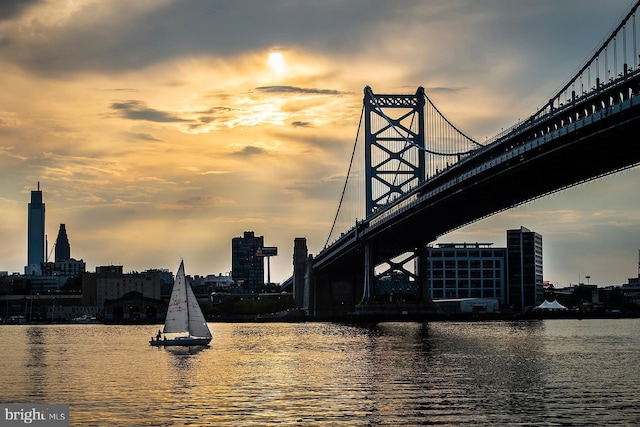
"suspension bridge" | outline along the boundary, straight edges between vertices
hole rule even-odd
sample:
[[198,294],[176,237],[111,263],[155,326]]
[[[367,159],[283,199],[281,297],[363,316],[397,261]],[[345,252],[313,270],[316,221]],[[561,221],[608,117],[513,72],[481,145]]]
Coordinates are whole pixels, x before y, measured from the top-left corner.
[[332,227],[323,250],[315,256],[294,264],[294,291],[298,305],[319,317],[361,309],[376,298],[379,281],[394,274],[402,275],[412,284],[411,291],[417,301],[427,302],[425,251],[427,245],[446,233],[499,212],[564,189],[640,164],[640,69],[638,51],[637,16],[638,2],[577,72],[532,115],[483,143],[478,142],[453,125],[438,109],[421,86],[412,94],[376,94],[370,86],[364,89],[363,106],[347,176]]

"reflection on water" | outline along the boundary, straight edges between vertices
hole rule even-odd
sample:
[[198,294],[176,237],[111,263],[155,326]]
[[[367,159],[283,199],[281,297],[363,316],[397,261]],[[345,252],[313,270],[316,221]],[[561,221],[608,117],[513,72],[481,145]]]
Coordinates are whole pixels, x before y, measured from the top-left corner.
[[155,327],[90,325],[0,326],[2,377],[0,400],[4,403],[51,403],[70,404],[71,425],[246,426],[283,425],[325,426],[400,425],[632,425],[640,423],[640,409],[638,405],[640,365],[640,319],[609,320],[557,320],[540,322],[428,323],[385,323],[363,326],[317,323],[285,324],[209,324],[215,338],[208,349],[160,348],[147,345]]

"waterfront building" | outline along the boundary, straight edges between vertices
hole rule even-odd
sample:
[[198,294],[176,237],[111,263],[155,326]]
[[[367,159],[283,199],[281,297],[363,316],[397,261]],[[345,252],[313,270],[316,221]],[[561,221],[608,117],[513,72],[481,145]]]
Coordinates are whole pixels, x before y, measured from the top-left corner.
[[71,257],[70,252],[70,246],[66,230],[65,224],[60,224],[59,231],[55,244],[55,262],[61,262],[70,260]]
[[208,275],[203,278],[203,284],[207,289],[210,293],[217,290],[225,290],[233,286],[233,279],[230,274],[224,274],[220,273],[217,275]]
[[259,250],[263,248],[264,244],[264,240],[263,236],[255,236],[254,231],[245,231],[243,237],[234,237],[232,240],[232,276],[233,280],[247,290],[255,292],[264,285],[264,258],[259,255]]
[[43,275],[48,276],[65,276],[69,278],[81,276],[86,270],[86,263],[82,260],[76,260],[72,258],[63,261],[49,262],[43,264]]
[[500,301],[500,305],[512,307],[519,312],[539,305],[544,299],[542,255],[542,236],[522,226],[520,229],[507,230],[507,248],[494,248],[492,243],[452,243],[440,244],[435,247],[427,247],[427,277],[428,295],[431,300],[471,298],[494,298]]
[[104,304],[104,320],[107,322],[161,322],[164,318],[168,306],[162,300],[146,297],[141,292],[135,291],[131,291],[118,298],[106,300]]
[[529,308],[535,307],[544,301],[542,236],[524,227],[518,229],[507,230],[507,304],[522,312]]
[[428,295],[431,300],[468,298],[491,298],[499,300],[501,304],[506,304],[506,266],[505,262],[506,254],[506,248],[492,248],[492,243],[447,243],[427,248],[427,277]]
[[25,275],[42,275],[42,265],[45,260],[45,205],[43,201],[42,191],[40,189],[40,183],[38,182],[37,190],[31,192],[31,199],[28,205],[28,240],[27,244],[28,248],[27,265],[25,268]]
[[[151,270],[140,273],[123,273],[123,266],[100,266],[96,268],[96,273],[85,273],[83,276],[83,304],[88,305],[95,305],[100,308],[104,307],[105,301],[118,299],[132,292],[138,292],[145,298],[159,300],[161,293],[161,273],[157,270]],[[105,318],[108,318],[109,313],[105,310]]]

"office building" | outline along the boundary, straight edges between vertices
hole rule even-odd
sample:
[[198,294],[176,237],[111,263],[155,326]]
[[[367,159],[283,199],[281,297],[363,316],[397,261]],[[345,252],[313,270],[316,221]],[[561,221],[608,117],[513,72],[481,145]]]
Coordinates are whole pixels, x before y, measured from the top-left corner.
[[511,307],[518,313],[539,305],[544,299],[542,254],[542,236],[522,226],[520,229],[507,230],[507,248],[494,248],[491,243],[449,243],[427,248],[427,277],[428,295],[431,300],[473,298],[493,298],[499,300],[501,305]]
[[511,306],[517,311],[523,312],[528,308],[534,307],[542,303],[544,299],[543,276],[543,263],[542,236],[524,227],[518,229],[507,230],[507,304]]
[[75,277],[80,277],[86,270],[86,263],[82,260],[76,260],[72,258],[64,261],[48,262],[43,264],[42,273],[46,276],[58,276],[70,278]]
[[433,300],[444,299],[473,298],[493,298],[499,300],[501,305],[506,303],[506,267],[505,263],[506,253],[506,248],[492,248],[492,243],[447,243],[427,248],[427,282],[429,298]]
[[264,240],[263,236],[255,236],[253,231],[245,231],[243,237],[236,237],[232,239],[232,277],[235,282],[247,290],[255,292],[264,285],[264,258],[257,253],[264,245]]
[[[123,273],[123,266],[98,266],[95,274],[88,273],[83,276],[83,295],[85,291],[95,299],[84,302],[88,305],[96,305],[101,309],[104,307],[105,301],[110,300],[118,299],[132,292],[137,292],[144,298],[159,300],[161,291],[161,273],[157,270],[151,270],[140,273]],[[105,316],[109,317],[110,313],[105,310]],[[96,287],[93,289],[88,289],[91,287]]]
[[28,249],[27,265],[24,271],[26,275],[42,275],[42,265],[45,261],[45,206],[40,188],[40,184],[38,181],[38,189],[31,192],[31,200],[28,206],[28,241],[27,243]]

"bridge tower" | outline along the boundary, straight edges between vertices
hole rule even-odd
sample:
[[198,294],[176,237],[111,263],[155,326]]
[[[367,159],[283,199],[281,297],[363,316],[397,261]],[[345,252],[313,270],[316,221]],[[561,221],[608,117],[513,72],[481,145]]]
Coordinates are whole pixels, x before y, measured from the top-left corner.
[[415,95],[386,95],[374,94],[368,85],[364,90],[365,146],[365,162],[366,212],[367,218],[376,213],[395,198],[399,197],[425,180],[425,158],[424,117],[425,95],[423,86],[418,88]]
[[[414,95],[384,94],[375,94],[368,85],[364,90],[364,151],[366,219],[370,219],[426,180],[425,131],[425,93],[423,87],[419,87]],[[391,301],[394,292],[402,294],[411,293],[420,300],[426,295],[422,285],[424,276],[415,270],[423,271],[420,260],[423,244],[418,245],[412,253],[379,244],[375,246],[370,242],[364,242],[364,289],[361,304],[366,303],[372,296]]]

